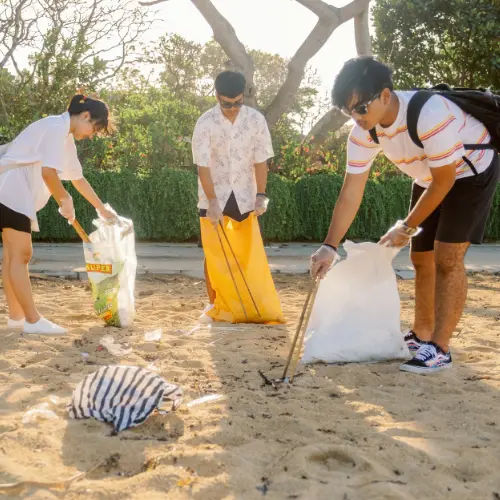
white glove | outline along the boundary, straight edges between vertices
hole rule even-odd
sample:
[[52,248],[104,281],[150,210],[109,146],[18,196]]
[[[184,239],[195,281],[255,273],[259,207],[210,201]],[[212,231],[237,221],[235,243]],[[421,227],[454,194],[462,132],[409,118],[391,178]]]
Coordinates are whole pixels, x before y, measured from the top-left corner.
[[61,215],[67,219],[70,224],[75,220],[75,211],[73,203],[72,197],[68,195],[68,196],[62,199],[61,200],[61,204],[58,210],[60,214]]
[[118,222],[118,216],[115,210],[107,203],[104,205],[102,210],[96,209],[97,215],[98,213],[99,218],[103,219],[107,224],[113,224],[117,222]]
[[215,198],[211,199],[209,199],[209,206],[207,210],[207,216],[214,226],[215,227],[217,227],[218,223],[223,220],[223,214],[218,202],[219,201]]
[[419,227],[413,228],[406,226],[403,220],[398,220],[386,233],[379,241],[378,244],[388,247],[393,247],[400,248],[406,246],[409,242],[411,238],[419,234],[423,230]]
[[267,211],[267,207],[269,202],[269,198],[266,195],[262,194],[258,194],[256,197],[254,210],[256,215],[259,216],[263,214]]
[[337,251],[330,247],[326,245],[322,245],[317,251],[313,253],[311,257],[310,268],[310,274],[314,280],[317,276],[321,279],[323,278],[334,263],[339,257]]

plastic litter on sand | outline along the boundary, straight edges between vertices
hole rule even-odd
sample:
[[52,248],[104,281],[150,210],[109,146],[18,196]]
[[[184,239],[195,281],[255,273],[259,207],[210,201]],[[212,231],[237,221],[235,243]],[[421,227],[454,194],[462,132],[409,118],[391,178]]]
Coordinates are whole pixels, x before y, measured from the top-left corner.
[[159,341],[161,338],[163,333],[161,328],[158,329],[152,331],[146,332],[145,331],[144,337],[145,341],[151,342],[152,341]]
[[50,409],[50,406],[48,402],[44,402],[32,408],[25,412],[22,418],[22,424],[28,424],[36,422],[39,418],[46,419],[57,419],[59,418],[54,411]]
[[213,402],[214,402],[221,399],[225,397],[224,395],[220,394],[209,394],[188,402],[186,406],[191,407],[206,403]]
[[133,349],[129,348],[124,348],[119,344],[115,343],[114,339],[110,334],[105,336],[100,339],[100,344],[106,348],[112,355],[119,356],[123,356],[131,353]]

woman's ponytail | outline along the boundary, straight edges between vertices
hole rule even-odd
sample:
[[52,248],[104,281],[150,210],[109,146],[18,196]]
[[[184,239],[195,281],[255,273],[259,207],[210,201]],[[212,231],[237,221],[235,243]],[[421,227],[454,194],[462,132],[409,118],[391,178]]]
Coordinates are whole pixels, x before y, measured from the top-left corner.
[[76,94],[72,98],[68,107],[68,111],[70,115],[74,114],[78,114],[84,111],[88,111],[90,110],[85,107],[86,101],[88,98],[82,94]]

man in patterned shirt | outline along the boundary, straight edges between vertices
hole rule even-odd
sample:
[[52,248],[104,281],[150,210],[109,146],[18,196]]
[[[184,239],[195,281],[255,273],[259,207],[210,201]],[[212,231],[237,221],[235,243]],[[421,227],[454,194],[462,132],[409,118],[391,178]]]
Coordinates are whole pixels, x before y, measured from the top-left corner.
[[[210,303],[203,318],[236,322],[279,322],[283,320],[279,301],[268,266],[256,217],[266,212],[269,199],[266,194],[267,174],[267,160],[273,156],[271,137],[264,116],[256,110],[243,104],[245,79],[241,73],[225,70],[216,77],[215,84],[217,105],[206,112],[198,119],[193,134],[192,144],[193,160],[198,168],[198,186],[201,232],[205,257],[205,276]],[[227,236],[232,245],[222,246]],[[233,274],[233,278],[227,268],[229,264]],[[238,268],[238,263],[244,272],[242,274]],[[224,250],[229,258],[226,263]]]
[[[463,145],[488,145],[491,137],[483,124],[441,95],[433,95],[423,106],[418,117],[416,132],[424,148],[417,146],[409,135],[407,117],[408,104],[415,91],[393,91],[391,69],[370,57],[353,58],[345,64],[335,81],[332,94],[334,104],[355,121],[348,140],[346,177],[333,212],[330,228],[324,243],[311,257],[311,273],[322,277],[332,265],[339,245],[358,211],[373,160],[380,151],[401,170],[414,179],[409,213],[404,221],[398,221],[381,239],[379,243],[399,247],[405,246],[411,239],[411,259],[416,271],[415,313],[413,327],[405,336],[408,347],[416,353],[413,359],[401,365],[401,370],[417,373],[432,373],[452,366],[449,342],[463,311],[467,290],[464,258],[470,243],[481,243],[499,174],[498,154],[493,148],[465,149]],[[377,141],[372,140],[375,132]]]

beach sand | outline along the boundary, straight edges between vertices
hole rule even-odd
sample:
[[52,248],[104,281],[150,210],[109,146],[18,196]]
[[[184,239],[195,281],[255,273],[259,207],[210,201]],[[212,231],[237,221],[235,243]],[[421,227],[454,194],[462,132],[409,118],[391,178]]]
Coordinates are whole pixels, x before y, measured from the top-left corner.
[[[500,499],[500,278],[494,275],[478,274],[470,276],[468,305],[452,342],[453,369],[428,377],[399,372],[398,361],[372,364],[323,365],[301,366],[293,386],[262,386],[259,369],[272,378],[280,376],[309,283],[307,276],[274,276],[288,323],[280,326],[228,325],[193,329],[205,301],[204,282],[182,276],[151,276],[137,281],[137,314],[134,326],[126,329],[104,328],[93,313],[90,292],[85,282],[53,279],[33,279],[34,295],[43,315],[71,329],[64,338],[27,337],[6,329],[1,330],[0,369],[0,484],[24,481],[53,482],[49,487],[31,483],[1,492],[8,498],[57,499],[261,499]],[[151,368],[184,388],[184,403],[207,394],[222,394],[225,398],[189,408],[184,404],[173,414],[151,416],[142,426],[111,436],[111,426],[94,420],[71,420],[64,409],[77,382],[103,365],[121,363]],[[412,317],[413,281],[399,281],[402,309],[402,327],[408,327]],[[99,345],[103,335],[112,335],[116,341],[132,348],[131,354],[117,358]],[[56,418],[22,422],[26,411],[45,402]],[[162,327],[163,335],[160,342],[145,342],[144,333]],[[60,482],[84,472],[88,473],[69,484]],[[6,306],[0,309],[6,322]]]

